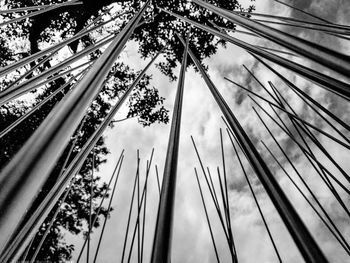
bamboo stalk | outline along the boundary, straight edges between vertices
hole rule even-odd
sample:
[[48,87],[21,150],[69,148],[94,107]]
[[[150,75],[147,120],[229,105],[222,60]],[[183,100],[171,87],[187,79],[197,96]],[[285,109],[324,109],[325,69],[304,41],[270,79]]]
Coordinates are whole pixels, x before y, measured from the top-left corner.
[[25,19],[39,15],[55,9],[57,9],[64,6],[79,5],[83,3],[81,2],[75,2],[78,0],[71,0],[73,1],[68,1],[64,3],[60,4],[50,5],[51,6],[37,11],[35,11],[30,13],[13,19],[0,23],[0,27],[2,27],[11,23],[17,22],[22,20]]
[[126,229],[123,246],[122,254],[121,259],[121,263],[125,262],[124,261],[124,257],[126,252],[126,248],[128,237],[129,230],[131,219],[132,212],[134,200],[136,189],[137,182],[138,178],[140,175],[139,169],[140,161],[139,154],[139,150],[137,150],[137,163],[136,174],[133,186],[132,194],[130,203],[128,216]]
[[[4,10],[0,10],[0,14],[11,13],[27,11],[35,10],[40,9],[44,9],[54,6],[51,4],[49,5],[41,5],[31,6],[15,8]],[[65,2],[70,4],[68,5],[79,5],[83,3],[81,2],[76,2],[76,0],[71,0],[73,1],[69,1]]]
[[201,185],[199,180],[198,175],[196,168],[194,168],[197,181],[199,189],[202,202],[206,217],[207,223],[209,228],[210,234],[214,249],[216,258],[218,263],[220,263],[220,261],[217,249],[215,240],[212,229],[210,221],[207,210],[203,195]]
[[318,16],[312,14],[296,7],[294,6],[292,6],[288,4],[278,0],[274,0],[274,1],[286,6],[287,6],[304,14],[320,21],[331,24],[331,22]]
[[187,65],[187,61],[188,39],[187,40],[182,60],[177,92],[174,105],[174,110],[168,144],[168,149],[164,169],[164,170],[160,201],[154,238],[151,259],[151,263],[165,262],[171,262],[171,249],[172,231],[175,195],[176,187],[177,167],[179,143],[180,136],[181,118],[183,97],[185,76],[185,73]]
[[[116,187],[118,182],[119,176],[123,161],[123,156],[120,162],[119,169],[118,166],[119,163],[118,162],[113,172],[111,179],[113,178],[116,171],[118,167],[118,169],[112,192],[108,206],[107,211],[110,212],[111,206],[113,199]],[[96,262],[100,248],[103,237],[106,224],[107,223],[108,215],[106,215],[102,228],[99,239],[95,254],[94,258],[93,263],[97,263]]]
[[[230,134],[227,128],[227,133],[230,139],[231,143],[233,147],[238,160],[240,164],[240,166],[242,170],[248,185],[251,193],[252,193],[253,198],[257,206],[258,210],[263,222],[268,234],[273,247],[279,262],[282,263],[282,261],[281,257],[279,253],[276,245],[271,232],[269,228],[266,220],[263,213],[256,196],[254,192],[253,188],[249,180],[248,176],[240,158],[236,147],[235,146]],[[235,137],[234,137],[235,139],[237,138]]]

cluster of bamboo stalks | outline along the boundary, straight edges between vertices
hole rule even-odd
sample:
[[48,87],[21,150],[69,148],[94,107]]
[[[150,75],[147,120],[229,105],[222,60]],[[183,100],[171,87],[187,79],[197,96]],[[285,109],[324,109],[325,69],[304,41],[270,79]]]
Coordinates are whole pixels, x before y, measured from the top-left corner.
[[[74,73],[66,83],[1,132],[0,138],[9,133],[54,96],[69,86],[69,91],[0,174],[0,262],[15,262],[27,254],[34,236],[45,218],[62,195],[64,199],[68,194],[77,174],[86,158],[93,150],[94,146],[125,100],[160,54],[155,56],[132,83],[73,160],[68,163],[68,158],[55,185],[49,192],[41,204],[21,229],[17,229],[21,218],[30,206],[33,199],[40,190],[71,138],[80,131],[88,107],[101,90],[108,72],[136,28],[145,22],[142,17],[150,2],[148,0],[120,32],[108,35],[93,45],[89,46],[40,74],[29,77],[38,68],[69,44],[115,20],[124,13],[116,14],[106,21],[101,21],[101,15],[82,31],[70,38],[0,69],[0,78],[31,63],[37,63],[0,93],[0,106],[63,76]],[[238,12],[222,9],[201,0],[193,0],[194,3],[242,27],[245,31],[219,27],[209,20],[207,25],[201,24],[167,10],[161,10],[195,27],[199,28],[245,50],[277,77],[334,131],[335,135],[321,129],[299,116],[277,87],[271,81],[268,88],[246,67],[247,71],[268,94],[268,99],[231,79],[226,80],[245,91],[260,110],[253,109],[280,151],[299,178],[307,191],[302,190],[280,163],[275,153],[261,140],[263,145],[284,173],[349,256],[350,247],[346,238],[297,169],[262,117],[261,111],[278,126],[297,146],[348,216],[350,212],[340,191],[350,194],[348,185],[350,177],[316,137],[316,133],[326,137],[346,149],[350,149],[350,141],[346,133],[350,131],[350,126],[273,68],[269,63],[280,66],[320,87],[345,99],[350,100],[350,87],[348,83],[350,74],[350,61],[349,56],[269,26],[271,24],[317,31],[345,41],[349,40],[350,26],[335,24],[307,13],[313,21],[255,13],[249,18]],[[160,184],[157,169],[157,176],[160,199],[152,252],[151,262],[170,262],[172,233],[182,109],[187,60],[191,58],[204,80],[222,113],[227,127],[226,131],[274,248],[278,261],[282,262],[278,249],[248,177],[241,158],[245,157],[274,205],[306,262],[327,262],[326,257],[289,200],[266,162],[213,82],[190,47],[191,42],[178,36],[184,45],[184,50],[174,107],[162,183]],[[142,262],[144,255],[144,237],[147,197],[147,183],[153,156],[153,150],[147,168],[144,184],[140,192],[139,153],[137,157],[137,168],[121,260],[130,260],[136,235],[138,242],[138,262]],[[219,190],[214,186],[211,171],[203,164],[193,137],[192,142],[199,160],[204,178],[224,232],[233,263],[238,261],[231,223],[230,208],[222,130],[220,130],[223,175],[218,168]],[[0,24],[2,26],[41,14],[64,5],[77,5],[82,3],[74,0],[62,4],[0,11],[4,13],[38,10]],[[231,35],[247,34],[273,42],[284,49],[252,45]],[[309,60],[342,77],[334,77],[293,61],[294,56]],[[199,178],[199,172],[195,169],[198,184],[217,260],[220,261]],[[116,175],[108,208],[110,208],[124,157],[122,152],[109,182],[109,187]],[[316,157],[313,147],[321,151],[340,173],[343,178],[337,176]],[[90,254],[90,233],[96,219],[90,214],[88,235],[78,257],[79,261],[87,244],[87,259]],[[101,57],[94,61],[82,62],[85,56],[107,45]],[[136,225],[131,230],[130,221],[135,193],[137,201]],[[94,258],[96,262],[106,224],[105,220]],[[272,116],[258,101],[268,104],[277,117]],[[298,137],[281,117],[281,113],[286,115]],[[71,64],[81,61],[77,66],[67,69]],[[40,249],[40,245],[31,260],[33,262]],[[45,241],[46,232],[39,245]],[[130,250],[125,249],[130,240]],[[132,232],[131,242],[129,235],[129,228]]]

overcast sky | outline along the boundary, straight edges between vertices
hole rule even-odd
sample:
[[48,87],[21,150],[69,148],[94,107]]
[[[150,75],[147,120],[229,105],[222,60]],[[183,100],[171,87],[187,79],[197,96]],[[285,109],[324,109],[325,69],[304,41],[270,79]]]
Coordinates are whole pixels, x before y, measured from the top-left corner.
[[[217,188],[216,166],[221,166],[219,129],[225,127],[219,110],[200,75],[189,68],[186,74],[178,169],[178,174],[172,255],[172,262],[215,262],[215,256],[193,169],[200,167],[189,137],[193,135],[206,166],[210,167]],[[343,250],[318,219],[315,214],[258,142],[263,139],[280,158],[286,169],[296,178],[295,174],[282,156],[251,108],[253,104],[244,93],[223,79],[227,77],[269,98],[249,76],[242,66],[244,64],[250,69],[268,86],[267,81],[272,81],[291,103],[307,120],[330,132],[328,127],[319,121],[310,110],[305,111],[306,107],[272,74],[241,49],[229,44],[226,49],[220,48],[217,54],[206,60],[211,78],[257,146],[305,223],[331,262],[350,262]],[[145,262],[149,261],[152,244],[157,204],[159,199],[155,176],[154,163],[158,166],[161,177],[164,165],[170,125],[156,124],[146,128],[141,127],[134,118],[120,123],[105,133],[106,143],[110,150],[107,162],[97,174],[107,180],[111,174],[122,148],[126,150],[125,158],[113,203],[114,210],[108,222],[98,262],[119,262],[121,255],[132,186],[136,170],[136,150],[140,148],[142,179],[145,175],[146,162],[154,146],[155,154],[150,176],[145,243]],[[229,196],[233,233],[237,249],[239,262],[278,262],[265,229],[226,134],[224,133],[225,148],[229,186]],[[349,222],[344,213],[292,142],[269,120],[269,126],[293,159],[294,163],[339,227],[346,238],[350,241],[350,231]],[[253,173],[249,170],[249,174],[263,211],[284,262],[304,262],[276,211]],[[347,0],[324,1],[320,0],[288,1],[330,21],[345,24],[350,24],[350,7]],[[348,120],[348,104],[323,90],[282,69],[277,69],[296,84],[309,92],[313,97],[339,115]],[[220,255],[221,262],[229,262],[228,248],[213,205],[200,171],[200,176]],[[171,82],[152,65],[150,72],[153,76],[151,84],[158,88],[161,95],[166,98],[166,105],[172,116],[172,107],[176,92],[177,82]],[[336,50],[349,54],[349,42],[341,42],[332,38],[288,28],[284,28],[290,32],[318,42]],[[302,18],[298,14],[271,0],[256,0],[256,12]],[[347,151],[320,135],[320,140],[346,171],[350,171]],[[140,60],[135,43],[129,43],[120,59],[136,69],[142,69],[148,61]],[[241,39],[261,45],[276,46],[252,37],[237,34]],[[67,234],[67,239],[74,241],[79,252],[81,244],[81,237],[72,237]],[[92,252],[96,246],[100,227],[92,237]],[[324,156],[317,152],[320,161],[326,165],[329,163]],[[319,69],[320,67],[304,60],[303,64]],[[125,118],[125,109],[117,115],[116,119]],[[329,164],[329,168],[342,180],[337,171]],[[349,199],[344,195],[348,205]]]

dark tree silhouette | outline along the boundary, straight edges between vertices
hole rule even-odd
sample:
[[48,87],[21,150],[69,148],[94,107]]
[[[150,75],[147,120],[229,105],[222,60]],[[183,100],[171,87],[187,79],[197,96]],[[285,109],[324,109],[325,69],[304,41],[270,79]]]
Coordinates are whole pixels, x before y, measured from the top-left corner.
[[[60,39],[66,39],[77,33],[100,14],[113,12],[117,9],[127,13],[113,23],[113,30],[118,30],[124,26],[141,6],[143,2],[135,0],[126,1],[104,0],[95,1],[91,0],[84,0],[82,5],[63,7],[26,20],[14,23],[0,29],[0,65],[3,66],[28,55],[38,52],[42,44],[54,44],[53,36],[60,35]],[[139,52],[143,58],[149,58],[163,49],[166,61],[158,63],[158,68],[173,81],[177,78],[173,73],[177,61],[181,60],[183,49],[181,42],[176,38],[176,32],[185,37],[188,31],[189,26],[160,11],[157,6],[183,15],[211,27],[210,20],[220,26],[234,28],[234,25],[218,16],[186,1],[174,0],[158,0],[153,2],[144,17],[147,22],[135,30],[131,38],[139,44]],[[62,228],[74,234],[78,234],[85,230],[89,217],[89,209],[91,170],[91,155],[85,162],[64,204],[58,202],[41,227],[34,240],[28,258],[31,258],[57,207],[62,207],[37,258],[40,261],[49,261],[56,262],[70,259],[74,246],[63,241]],[[78,153],[80,149],[102,121],[115,101],[120,96],[136,77],[136,73],[123,63],[115,63],[108,76],[104,88],[89,109],[80,133],[75,135],[78,139],[70,160]],[[160,97],[157,89],[149,86],[150,76],[145,76],[135,91],[131,94],[128,105],[129,107],[128,118],[137,116],[140,124],[148,126],[156,122],[167,123],[169,119],[166,109],[162,106],[164,98]],[[4,166],[14,155],[55,106],[69,90],[69,85],[63,92],[58,94],[20,125],[0,140],[0,167]],[[40,93],[32,93],[36,96],[33,104],[19,100],[8,103],[0,108],[0,129],[2,130],[67,81],[69,77],[58,79],[50,84]],[[199,29],[192,28],[190,37],[191,45],[196,54],[201,60],[215,53],[219,45],[225,45],[225,41],[219,40]],[[23,220],[24,222],[55,183],[74,139],[72,139],[27,215]],[[66,2],[62,0],[6,0],[4,4],[11,8],[48,4],[54,4]],[[109,152],[101,137],[95,147],[95,170],[105,161],[105,156]],[[252,11],[254,7],[243,8],[237,0],[211,0],[210,2],[227,9],[234,10]],[[77,52],[79,44],[85,47],[93,44],[97,41],[91,34],[68,45],[73,53]],[[19,52],[7,48],[7,43],[20,38],[29,41],[30,47]],[[97,184],[99,178],[94,178],[93,197],[96,202],[106,190],[107,186]],[[7,84],[13,81],[14,75],[1,80],[0,89],[5,88]],[[97,207],[94,203],[94,216],[103,215],[107,216],[109,212],[104,209],[97,215]],[[32,74],[38,74],[52,65],[48,62]],[[98,57],[101,53],[96,50],[90,57]],[[16,14],[5,14],[5,18],[14,18]],[[111,4],[115,5],[111,12],[109,8]],[[98,227],[99,219],[94,226]]]

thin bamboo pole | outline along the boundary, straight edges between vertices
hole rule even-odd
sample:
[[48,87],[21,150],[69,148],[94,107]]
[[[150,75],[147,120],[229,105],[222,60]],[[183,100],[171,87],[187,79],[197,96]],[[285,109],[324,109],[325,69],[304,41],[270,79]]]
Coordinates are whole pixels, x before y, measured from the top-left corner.
[[[107,210],[108,212],[109,213],[111,209],[111,206],[113,199],[116,187],[118,182],[119,176],[123,161],[123,156],[122,158],[119,167],[119,169],[117,164],[113,172],[112,177],[113,178],[115,174],[117,169],[118,167],[118,169],[116,177],[113,187],[112,193],[110,197],[110,199]],[[100,248],[103,237],[106,224],[107,223],[108,215],[106,215],[102,228],[99,239],[95,254],[94,258],[93,263],[97,263],[96,262]]]
[[[268,20],[252,19],[258,22],[269,23],[281,25],[288,26],[303,28],[312,30],[316,30],[325,32],[330,35],[343,39],[348,40],[350,40],[350,38],[346,36],[341,35],[340,33],[350,34],[349,33],[349,27],[341,25],[337,25],[341,27],[340,28],[336,28],[335,32],[339,32],[337,33],[331,33],[335,31],[333,30],[332,32],[332,27],[328,25],[329,26],[324,26],[328,24],[323,24],[311,23],[308,21],[297,20],[301,22],[300,23],[292,22],[288,19],[292,19],[293,18],[285,17],[281,17],[277,18],[277,16],[271,16],[271,18],[275,18],[280,20],[284,22],[279,22]],[[242,33],[259,37],[260,39],[260,36],[250,32],[242,31],[240,32]],[[234,30],[225,28],[222,29],[239,32],[238,30]],[[248,13],[252,15],[254,16],[258,13]],[[239,12],[237,13],[241,13],[243,12]]]
[[327,22],[319,23],[321,22],[313,22],[305,20],[298,19],[291,17],[280,16],[265,14],[253,12],[251,13],[246,12],[242,12],[230,11],[234,13],[244,14],[248,14],[254,17],[256,17],[255,16],[268,18],[281,20],[284,21],[296,22],[296,23],[312,25],[323,27],[331,29],[331,28],[346,29],[350,29],[350,26],[338,24],[335,24]]
[[[233,235],[231,223],[230,209],[228,193],[227,180],[226,170],[225,157],[223,142],[222,130],[220,128],[220,141],[221,151],[222,163],[224,179],[224,187],[225,191],[224,193],[222,192],[223,195],[225,200],[225,205],[226,209],[225,211],[227,223],[227,227],[230,239],[234,254],[234,257],[232,258],[232,262],[238,262],[236,248]],[[218,168],[219,181],[221,187],[221,179],[220,174]]]
[[26,261],[26,259],[28,255],[31,248],[32,244],[34,241],[35,237],[33,237],[27,247],[23,254],[22,258],[21,256],[22,261]]
[[[273,21],[262,19],[251,19],[254,21],[264,24],[272,24],[286,26],[300,28],[310,30],[323,32],[328,33],[330,33],[338,37],[348,36],[350,35],[350,31],[347,27],[346,29],[327,26],[318,25],[318,26],[305,23],[299,24],[300,23],[290,22],[285,22]],[[343,38],[347,39],[349,38],[345,37]]]
[[90,188],[89,207],[89,213],[88,228],[88,232],[86,237],[87,241],[87,248],[86,263],[89,263],[90,257],[90,250],[91,234],[93,225],[92,224],[93,203],[93,193],[94,175],[94,164],[95,152],[93,147],[92,152],[92,160],[90,184]]
[[[333,23],[325,19],[305,11],[301,9],[283,2],[282,1],[274,0],[275,1],[292,9],[302,13],[305,15],[306,15],[324,23],[334,25],[343,26],[345,25],[341,25]],[[350,40],[350,38],[349,37],[345,37],[335,34],[329,33],[330,35],[334,35],[334,36],[342,38],[348,40]],[[311,22],[309,21],[308,21],[309,23]]]
[[[141,246],[141,234],[140,223],[139,225],[138,223],[137,232],[137,262],[140,263],[141,259],[141,252],[140,254]],[[142,208],[140,201],[140,177],[138,177],[137,184],[137,206],[139,209],[140,205]],[[137,222],[139,223],[139,220],[143,220],[141,219],[140,218],[140,212],[141,212],[140,210],[137,216]],[[148,167],[148,162],[147,164],[147,169]]]
[[[146,222],[147,203],[147,192],[148,194],[147,184],[145,184],[145,195],[143,209],[143,214],[142,219],[143,217],[142,224],[142,229],[141,246],[141,256],[140,263],[143,263],[144,253],[145,232]],[[147,162],[147,167],[149,166],[149,170],[151,166],[151,165],[148,165],[148,160]]]
[[55,9],[62,8],[60,7],[66,6],[79,5],[83,3],[84,2],[75,2],[78,0],[71,0],[73,1],[68,1],[64,3],[60,4],[50,5],[51,6],[44,9],[36,11],[30,13],[13,19],[0,23],[0,27],[2,27],[11,23],[17,22],[22,20],[25,19],[39,15]]
[[[215,199],[214,202],[215,204],[215,200],[217,204],[219,204],[217,195],[215,187],[213,181],[209,167],[207,167],[207,170],[209,179],[212,189]],[[220,213],[221,213],[220,207],[218,205],[219,209]]]
[[139,169],[140,161],[139,154],[139,150],[137,150],[137,162],[136,175],[134,181],[131,199],[130,203],[128,216],[126,229],[125,236],[124,240],[122,253],[121,260],[120,262],[123,263],[124,261],[124,257],[126,252],[126,248],[128,237],[129,229],[133,207],[134,200],[136,189],[137,182],[138,178],[140,175]]
[[[0,10],[0,14],[10,13],[21,12],[34,10],[41,9],[45,9],[49,7],[52,7],[52,4],[48,5],[41,5],[31,6],[15,8],[3,10]],[[65,3],[71,2],[70,5],[75,5],[82,4],[82,2],[68,1]]]
[[332,24],[331,22],[318,16],[312,14],[296,7],[283,2],[278,0],[274,0],[274,1],[286,6],[287,6],[304,14],[320,21],[327,23]]
[[209,228],[210,234],[214,249],[216,258],[218,263],[220,263],[220,261],[219,257],[215,240],[213,233],[213,232],[210,221],[207,210],[205,202],[202,191],[202,188],[199,180],[198,175],[196,168],[194,168],[195,174],[197,181],[197,182],[199,189],[202,202],[206,217],[207,223]]
[[[240,157],[238,153],[237,149],[231,137],[231,135],[228,131],[228,129],[227,128],[227,133],[230,139],[231,143],[233,147],[238,160],[240,164],[240,166],[242,170],[248,185],[251,192],[254,200],[257,206],[258,210],[263,222],[268,234],[273,247],[279,262],[282,263],[282,261],[281,257],[274,240],[271,232],[269,228],[266,220],[260,206],[252,186],[250,182],[247,174]],[[234,136],[235,140],[236,140],[236,136],[235,138]],[[236,141],[237,143],[238,145],[238,142]]]
[[159,197],[161,193],[160,184],[159,176],[158,169],[157,165],[155,165],[156,176],[158,189],[159,195]]
[[230,251],[231,255],[231,259],[232,263],[234,263],[238,262],[236,250],[233,238],[232,232],[230,228],[230,224],[228,218],[228,209],[225,198],[225,194],[223,185],[220,173],[219,167],[217,167],[217,173],[220,189],[221,196],[222,200],[224,213],[226,222],[226,226],[228,234],[228,244]]

